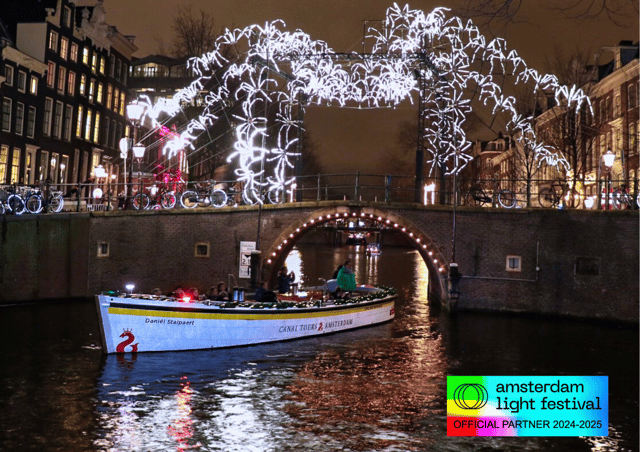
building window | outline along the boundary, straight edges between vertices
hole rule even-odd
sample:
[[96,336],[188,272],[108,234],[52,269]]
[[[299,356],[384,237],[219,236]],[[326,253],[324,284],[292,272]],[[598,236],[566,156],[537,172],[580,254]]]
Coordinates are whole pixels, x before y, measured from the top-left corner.
[[195,257],[208,258],[210,257],[210,246],[209,242],[201,242],[195,244]]
[[600,274],[600,258],[588,258],[580,257],[576,259],[575,272],[576,275],[583,275],[596,276]]
[[13,150],[12,160],[11,175],[10,183],[13,184],[19,183],[19,172],[21,157],[21,150],[15,147]]
[[120,115],[124,116],[125,112],[125,91],[121,92],[120,101]]
[[103,137],[102,141],[103,145],[108,146],[109,146],[109,130],[110,122],[108,118],[104,121],[103,133]]
[[111,134],[109,142],[110,147],[115,147],[116,135],[116,122],[117,121],[113,120],[111,122]]
[[62,23],[65,27],[70,28],[71,26],[71,9],[65,6],[62,10]]
[[32,95],[37,95],[38,83],[38,79],[37,77],[32,75],[30,78],[30,82],[29,91]]
[[58,101],[57,100],[55,107],[54,117],[53,124],[53,137],[60,139],[62,136],[62,125],[63,103]]
[[57,52],[58,36],[58,35],[55,31],[51,30],[49,36],[49,49],[54,52]]
[[106,102],[107,100],[106,107],[107,109],[111,109],[112,97],[112,85],[109,84],[107,87],[107,97]]
[[79,104],[78,108],[78,112],[76,128],[76,137],[81,137],[82,130],[83,114],[83,106]]
[[43,133],[46,137],[50,135],[52,119],[53,105],[53,100],[50,98],[46,98],[44,107],[43,126]]
[[66,74],[66,70],[63,66],[59,66],[58,71],[58,84],[57,88],[60,93],[64,93],[65,88]]
[[68,94],[73,95],[75,90],[75,82],[76,76],[75,72],[69,70],[68,75],[68,83],[67,87],[68,91],[67,90]]
[[100,112],[96,110],[94,125],[94,134],[93,139],[94,143],[98,143],[99,141],[100,120]]
[[52,62],[48,62],[47,79],[47,86],[52,87],[54,86],[55,72],[56,65]]
[[121,68],[122,68],[121,64],[122,64],[120,60],[118,58],[116,61],[115,76],[116,80],[120,81],[121,79]]
[[9,158],[9,147],[6,145],[2,145],[0,148],[0,184],[5,184],[7,175],[7,169]]
[[506,258],[506,271],[511,272],[521,272],[521,256],[507,255]]
[[628,89],[628,109],[630,109],[635,108],[638,104],[638,98],[637,83],[633,83],[629,84]]
[[24,104],[18,102],[16,106],[16,113],[15,134],[18,135],[22,135],[23,133],[24,119],[24,115],[25,111]]
[[114,90],[113,107],[113,111],[117,113],[118,112],[118,108],[119,94],[120,93],[118,89],[117,88]]
[[88,100],[91,102],[93,102],[94,98],[95,88],[96,81],[92,79],[89,84],[89,89]]
[[87,109],[86,116],[85,130],[85,134],[84,136],[85,140],[89,141],[91,140],[91,136],[92,116],[92,111],[91,109]]
[[47,151],[41,151],[40,163],[39,170],[39,180],[41,181],[45,181],[48,177],[49,152]]
[[75,62],[77,62],[78,56],[78,45],[75,43],[71,43],[70,50],[70,59]]
[[101,55],[100,60],[99,72],[104,75],[105,73],[105,57]]
[[85,74],[81,74],[80,80],[80,84],[79,89],[81,95],[85,95],[86,83],[86,76]]
[[94,74],[97,72],[98,56],[95,52],[92,56],[91,69]]
[[52,153],[50,162],[50,166],[49,173],[53,183],[57,183],[58,181],[58,173],[57,169],[58,165],[58,154],[56,153]]
[[64,126],[64,138],[67,142],[71,140],[72,128],[72,123],[73,107],[70,105],[66,105],[65,109]]
[[89,48],[85,46],[83,49],[82,62],[86,65],[90,64],[89,63]]
[[97,257],[109,257],[109,243],[107,242],[98,242],[97,247]]
[[2,129],[2,131],[9,132],[11,131],[12,111],[12,100],[8,98],[4,98],[3,101]]
[[630,121],[628,126],[629,144],[629,151],[630,155],[635,155],[638,153],[638,149],[637,124],[631,121]]
[[98,103],[102,103],[103,99],[103,85],[102,83],[98,83],[97,90],[96,100]]
[[27,128],[26,135],[30,138],[34,138],[35,134],[36,109],[35,107],[29,105],[28,109],[27,124]]
[[27,74],[24,72],[19,70],[18,75],[18,90],[22,92],[26,92]]
[[11,86],[13,86],[14,80],[14,70],[13,66],[5,65],[4,76],[5,74],[5,84]]
[[60,42],[60,57],[65,60],[66,60],[68,55],[68,39],[63,37]]

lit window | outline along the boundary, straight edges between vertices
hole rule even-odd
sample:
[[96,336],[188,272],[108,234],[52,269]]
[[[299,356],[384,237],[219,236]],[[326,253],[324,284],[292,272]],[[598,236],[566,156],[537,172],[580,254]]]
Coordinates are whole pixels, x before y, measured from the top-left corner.
[[98,143],[99,141],[99,137],[100,117],[100,112],[96,111],[94,125],[94,134],[93,139],[94,143]]
[[81,74],[79,90],[81,95],[85,95],[86,83],[86,76],[85,74]]
[[47,77],[47,84],[49,87],[53,87],[54,83],[55,75],[55,70],[56,66],[54,62],[49,62],[48,64]]
[[114,92],[113,105],[113,110],[114,112],[118,112],[118,104],[119,94],[119,90],[116,88]]
[[19,172],[21,156],[21,150],[17,148],[14,148],[12,157],[11,178],[10,183],[15,184],[19,182]]
[[96,100],[98,103],[102,103],[103,97],[103,85],[102,83],[98,83],[98,88],[97,93]]
[[109,109],[111,108],[112,98],[112,85],[109,84],[107,87],[107,91],[106,108]]
[[57,50],[58,38],[58,34],[54,31],[50,31],[49,38],[49,49],[56,53]]
[[96,73],[97,69],[97,63],[98,55],[95,53],[93,53],[92,57],[91,68],[93,73]]
[[85,130],[85,134],[84,136],[85,140],[90,141],[91,137],[92,114],[92,110],[88,109],[87,110],[86,117]]
[[101,56],[100,59],[100,73],[103,74],[105,73],[105,60],[104,56]]
[[68,49],[68,39],[64,38],[61,38],[60,45],[60,54],[61,58],[66,60],[67,59]]
[[92,79],[90,82],[89,87],[89,93],[88,98],[90,102],[93,102],[95,90],[95,84],[96,84],[95,80]]
[[77,137],[81,137],[82,130],[83,114],[83,106],[79,104],[78,108],[78,112],[76,130],[76,135]]
[[35,76],[31,76],[30,79],[30,83],[29,92],[34,95],[37,95],[38,82],[38,78]]
[[58,87],[57,85],[58,90],[62,93],[64,93],[65,88],[66,74],[66,70],[63,66],[59,66],[58,71]]
[[124,117],[125,111],[124,113],[125,105],[125,91],[121,92],[120,101],[120,115],[123,115]]
[[78,56],[78,45],[75,43],[71,43],[70,50],[70,59],[75,62],[77,62]]
[[2,145],[0,148],[0,184],[6,183],[7,170],[8,162],[9,147],[6,145]]
[[73,95],[75,90],[75,81],[76,75],[73,71],[69,71],[68,74],[68,87],[67,85],[68,90],[68,94]]
[[83,49],[82,62],[87,65],[89,64],[89,52],[90,52],[88,47],[84,47]]

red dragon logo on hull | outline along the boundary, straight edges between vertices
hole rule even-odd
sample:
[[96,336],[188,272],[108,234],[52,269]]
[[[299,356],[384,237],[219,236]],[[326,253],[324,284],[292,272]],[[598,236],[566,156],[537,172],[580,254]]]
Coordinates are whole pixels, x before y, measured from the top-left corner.
[[[127,351],[124,349],[135,341],[135,337],[130,329],[125,329],[123,333],[119,336],[122,338],[125,337],[128,338],[118,344],[116,348],[116,353],[124,353]],[[131,352],[136,353],[138,350],[138,343],[134,343],[136,344],[131,345]]]

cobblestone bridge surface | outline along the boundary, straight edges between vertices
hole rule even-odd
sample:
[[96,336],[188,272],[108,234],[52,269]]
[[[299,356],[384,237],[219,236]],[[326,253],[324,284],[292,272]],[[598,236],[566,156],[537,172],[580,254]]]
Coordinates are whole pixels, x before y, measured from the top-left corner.
[[[455,259],[463,276],[459,286],[459,296],[450,297],[449,272],[453,251],[453,214],[452,208],[401,204],[326,201],[277,206],[167,211],[121,211],[59,214],[15,217],[3,215],[0,256],[0,303],[89,297],[102,290],[120,288],[131,279],[142,292],[158,287],[167,292],[180,282],[204,288],[230,274],[238,277],[241,241],[255,242],[259,223],[262,279],[271,279],[291,248],[310,230],[337,216],[365,216],[376,219],[405,235],[423,257],[429,271],[430,288],[433,298],[457,310],[473,309],[560,315],[638,323],[639,217],[635,211],[610,211],[458,208],[455,217]],[[520,268],[507,268],[516,258]],[[239,280],[239,284],[248,285],[248,280]]]

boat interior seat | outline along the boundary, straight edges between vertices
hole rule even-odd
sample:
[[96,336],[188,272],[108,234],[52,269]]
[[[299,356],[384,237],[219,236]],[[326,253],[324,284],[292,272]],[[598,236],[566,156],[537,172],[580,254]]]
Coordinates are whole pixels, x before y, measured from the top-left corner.
[[330,279],[326,281],[326,285],[329,293],[333,293],[337,291],[338,287],[338,284],[337,279]]

